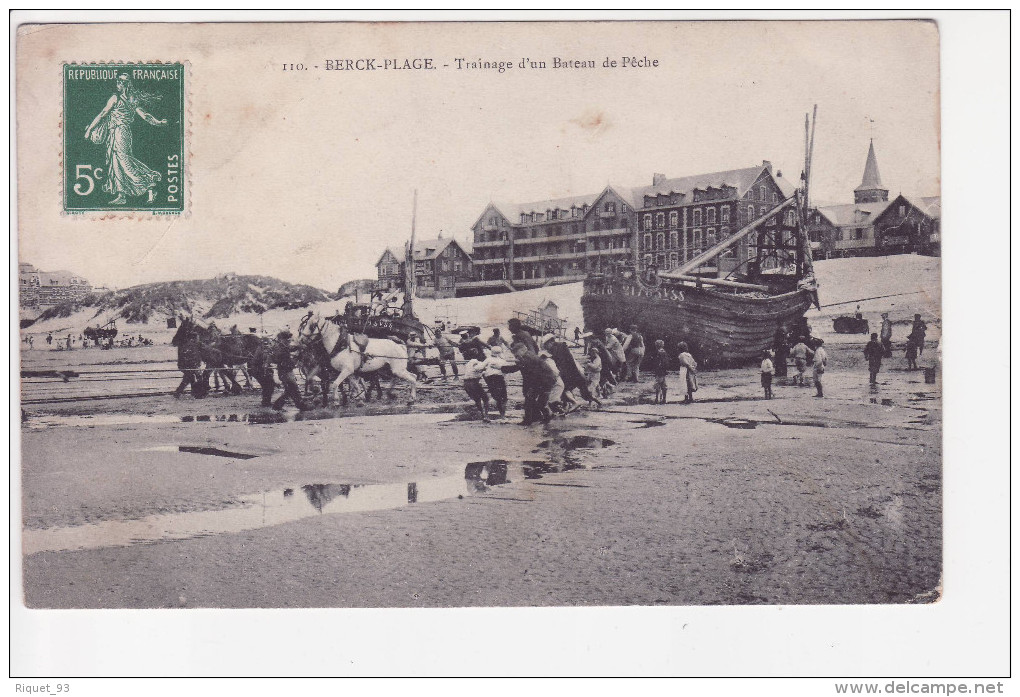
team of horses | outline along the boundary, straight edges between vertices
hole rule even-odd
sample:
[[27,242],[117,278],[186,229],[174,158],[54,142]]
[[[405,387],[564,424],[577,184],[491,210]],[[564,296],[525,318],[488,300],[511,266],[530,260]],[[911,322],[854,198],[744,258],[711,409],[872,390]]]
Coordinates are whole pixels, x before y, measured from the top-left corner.
[[[408,346],[399,340],[372,338],[356,333],[316,313],[309,313],[301,321],[297,334],[298,364],[305,376],[305,393],[311,395],[316,378],[321,385],[322,406],[339,403],[346,405],[349,397],[371,396],[372,388],[381,396],[380,378],[391,377],[389,393],[392,398],[396,383],[403,381],[411,386],[410,402],[416,401],[417,376],[410,370]],[[258,382],[262,392],[262,406],[270,406],[275,387],[272,360],[274,340],[240,332],[234,327],[228,332],[222,332],[213,324],[202,326],[190,318],[183,317],[171,343],[178,349],[178,366],[184,376],[174,395],[179,396],[190,385],[194,397],[206,397],[222,380],[225,390],[238,395],[244,390],[236,377],[240,371],[249,387],[251,378]]]

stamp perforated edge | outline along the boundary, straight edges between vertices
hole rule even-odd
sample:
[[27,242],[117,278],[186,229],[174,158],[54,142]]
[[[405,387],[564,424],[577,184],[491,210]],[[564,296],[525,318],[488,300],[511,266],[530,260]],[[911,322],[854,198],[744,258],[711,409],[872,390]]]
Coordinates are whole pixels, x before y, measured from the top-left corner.
[[[65,219],[102,220],[120,220],[153,221],[162,222],[191,217],[191,189],[193,184],[191,174],[191,164],[194,158],[191,148],[192,130],[192,115],[189,94],[192,77],[192,69],[190,61],[183,59],[166,60],[116,60],[79,62],[75,61],[64,61],[58,64],[61,90],[59,122],[59,132],[60,144],[57,166],[57,198],[60,208],[60,216]],[[145,64],[174,64],[181,64],[185,70],[182,98],[183,137],[182,148],[184,159],[182,170],[185,191],[182,210],[178,212],[111,209],[104,209],[89,211],[66,211],[64,204],[65,123],[64,118],[64,70],[66,66],[99,66]]]

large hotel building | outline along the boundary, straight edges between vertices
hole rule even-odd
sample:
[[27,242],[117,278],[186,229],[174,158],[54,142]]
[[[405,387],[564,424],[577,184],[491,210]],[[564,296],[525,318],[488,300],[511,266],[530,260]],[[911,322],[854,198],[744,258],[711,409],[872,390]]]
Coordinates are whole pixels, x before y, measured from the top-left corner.
[[[795,188],[765,160],[760,166],[671,179],[656,173],[650,186],[632,188],[609,185],[600,193],[518,204],[489,203],[472,228],[475,280],[458,282],[457,295],[472,295],[523,289],[582,280],[587,272],[599,270],[611,262],[630,261],[645,266],[654,263],[661,271],[675,268],[767,212],[793,194]],[[757,232],[697,272],[722,277],[742,270],[756,255]],[[796,214],[789,209],[767,221],[764,233],[792,238]]]

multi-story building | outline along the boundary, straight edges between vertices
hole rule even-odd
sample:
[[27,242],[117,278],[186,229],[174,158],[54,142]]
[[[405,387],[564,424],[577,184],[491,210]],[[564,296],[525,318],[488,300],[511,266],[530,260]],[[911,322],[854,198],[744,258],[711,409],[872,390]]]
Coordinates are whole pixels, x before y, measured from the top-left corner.
[[808,215],[807,232],[818,254],[825,257],[870,256],[909,253],[940,254],[940,197],[907,197],[901,194],[892,201],[888,201],[888,190],[881,183],[873,142],[869,146],[862,183],[854,191],[855,203],[813,208]]
[[[441,237],[436,239],[416,241],[414,255],[415,279],[418,296],[435,298],[454,297],[460,284],[470,281],[474,274],[472,259],[456,240],[451,238],[445,239]],[[403,288],[406,269],[404,250],[397,248],[387,248],[377,262],[377,276],[376,289],[388,289]]]
[[[659,270],[673,270],[760,218],[794,194],[795,187],[782,177],[781,171],[773,174],[771,162],[765,161],[759,166],[672,179],[656,174],[651,186],[634,191],[640,206],[636,213],[637,247],[642,267],[654,264]],[[733,273],[745,273],[752,262],[764,270],[787,264],[796,248],[796,211],[790,207],[767,220],[764,229],[749,235],[697,271],[699,275],[727,276]],[[778,243],[776,252],[758,262],[759,236],[767,236]]]
[[404,285],[404,271],[406,254],[404,250],[396,247],[390,247],[385,250],[377,262],[377,280],[375,284],[375,290],[384,290],[401,289]]
[[618,191],[611,186],[599,193],[518,204],[489,204],[473,226],[473,259],[476,270],[475,279],[461,286],[459,295],[479,294],[537,287],[551,283],[581,280],[587,271],[602,258],[629,257],[633,231],[632,203],[629,190]]
[[809,214],[808,232],[811,237],[819,240],[823,257],[873,256],[909,253],[936,255],[940,254],[940,197],[924,197],[912,198],[900,194],[894,200],[818,207]]
[[[794,188],[778,173],[773,177],[771,164],[765,161],[761,166],[674,179],[656,173],[651,186],[632,188],[609,185],[600,193],[520,204],[489,204],[473,226],[476,280],[460,285],[459,295],[498,292],[581,280],[587,272],[600,269],[611,262],[628,261],[640,264],[656,264],[660,270],[673,269],[765,213],[793,194]],[[728,252],[718,265],[701,268],[699,272],[725,275],[744,265],[757,251],[756,237],[751,237],[736,250]],[[795,219],[789,215],[768,221],[781,234],[789,234]]]
[[93,292],[88,280],[68,271],[47,272],[38,270],[31,264],[19,263],[19,306],[29,308],[48,307],[65,302],[81,300]]

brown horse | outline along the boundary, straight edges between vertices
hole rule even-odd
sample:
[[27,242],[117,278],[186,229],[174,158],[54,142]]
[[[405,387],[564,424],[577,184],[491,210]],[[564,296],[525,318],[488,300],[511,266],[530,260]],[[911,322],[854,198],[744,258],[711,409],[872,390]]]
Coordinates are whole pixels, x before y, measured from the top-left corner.
[[209,376],[215,373],[218,378],[222,378],[232,394],[239,394],[243,391],[235,376],[235,371],[242,366],[262,387],[262,403],[266,406],[270,405],[274,384],[268,349],[263,340],[252,334],[231,333],[223,334],[214,327],[205,328],[186,317],[181,319],[179,328],[172,341],[179,351],[178,365],[185,373],[185,377],[178,389],[178,396],[189,382],[196,397],[208,395],[209,389]]

